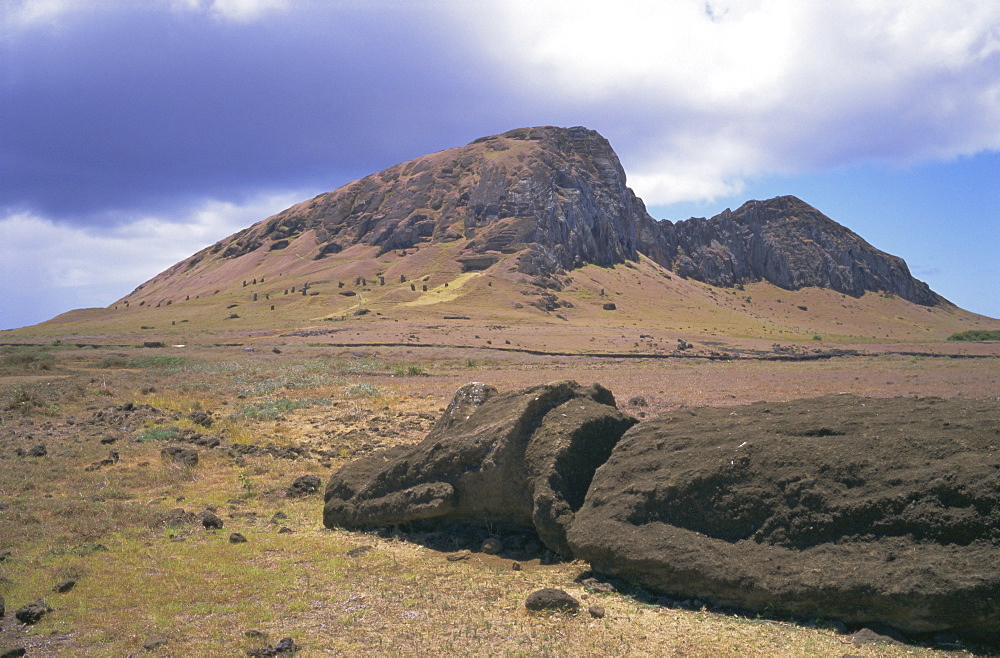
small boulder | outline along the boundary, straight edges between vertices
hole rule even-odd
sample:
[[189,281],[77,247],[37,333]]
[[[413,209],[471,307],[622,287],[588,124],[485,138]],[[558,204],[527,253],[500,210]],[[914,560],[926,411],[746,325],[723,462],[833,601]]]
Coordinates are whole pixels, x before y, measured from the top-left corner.
[[147,651],[152,651],[168,644],[168,640],[161,636],[153,636],[144,641],[143,648]]
[[543,588],[533,592],[526,598],[525,606],[528,610],[535,611],[550,611],[573,612],[577,611],[580,606],[579,601],[565,591],[555,588]]
[[26,655],[26,649],[23,647],[17,647],[5,650],[0,653],[0,658],[20,658]]
[[600,619],[606,617],[606,609],[602,606],[597,605],[593,605],[588,608],[588,612],[592,618]]
[[169,446],[161,449],[161,458],[172,463],[180,464],[191,467],[196,466],[199,460],[198,452],[193,449],[185,448],[178,446]]
[[239,543],[245,543],[248,541],[246,537],[240,533],[234,531],[229,538],[229,542],[234,544]]
[[53,590],[58,593],[65,593],[70,591],[76,584],[76,579],[68,579],[62,581],[58,583],[54,586]]
[[52,611],[52,608],[45,603],[44,600],[40,599],[31,603],[25,605],[15,611],[15,618],[20,622],[27,625],[35,624],[43,618],[47,613]]
[[318,492],[322,486],[322,481],[318,476],[312,475],[303,475],[294,480],[287,490],[287,495],[291,497],[299,497],[309,495]]
[[602,309],[604,310],[611,311],[618,309],[617,308],[616,304],[612,302],[607,302],[602,305]]
[[224,524],[223,520],[214,513],[210,511],[206,511],[200,514],[203,526],[207,529],[219,529],[223,528]]
[[481,546],[481,552],[486,554],[495,555],[503,551],[504,547],[503,543],[499,538],[493,537],[489,537],[484,540]]
[[47,455],[47,449],[45,444],[39,443],[34,446],[27,451],[27,456],[32,457],[41,457]]

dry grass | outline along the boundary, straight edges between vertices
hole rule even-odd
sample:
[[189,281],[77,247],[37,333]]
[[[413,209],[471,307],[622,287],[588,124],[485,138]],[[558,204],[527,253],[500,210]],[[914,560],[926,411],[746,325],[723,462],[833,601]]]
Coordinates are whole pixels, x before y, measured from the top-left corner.
[[[97,368],[106,350],[56,350],[61,377],[23,383],[13,375],[0,379],[0,503],[0,549],[13,552],[0,566],[1,590],[9,611],[42,597],[55,609],[33,628],[15,627],[8,613],[0,643],[27,647],[31,656],[120,656],[141,652],[145,639],[160,634],[170,642],[152,655],[239,655],[290,635],[303,649],[301,655],[581,655],[677,656],[934,655],[920,647],[854,646],[830,630],[776,621],[662,607],[625,594],[590,594],[573,581],[587,565],[527,563],[517,572],[507,560],[476,553],[461,563],[405,537],[323,529],[320,497],[287,498],[284,489],[299,475],[315,474],[324,479],[349,457],[395,443],[420,440],[458,385],[481,379],[507,389],[564,377],[606,383],[630,412],[651,414],[681,405],[789,398],[841,390],[871,394],[1000,396],[1000,376],[992,360],[867,358],[801,363],[562,359],[449,350],[389,350],[372,359],[301,346],[249,356],[224,347],[185,352],[185,362],[133,368]],[[201,449],[199,465],[188,469],[161,460],[162,440],[135,441],[147,431],[172,427],[254,445],[302,446],[327,452],[296,460],[260,455],[234,459],[221,450]],[[562,587],[585,603],[604,606],[607,616],[530,614],[522,607],[525,596],[538,587]],[[222,531],[207,531],[195,520],[167,526],[172,508],[194,513],[213,507],[226,523]],[[283,409],[277,418],[240,417],[238,409],[284,399],[326,401]],[[161,413],[115,417],[114,423],[95,422],[95,414],[128,403],[157,407]],[[17,457],[13,451],[43,442],[49,447],[45,457]],[[90,471],[84,469],[112,451],[119,452],[119,463]],[[193,411],[212,412],[213,426],[205,428],[190,418]],[[53,585],[70,577],[78,584],[64,595],[52,592]],[[39,403],[18,409],[18,386]],[[632,395],[644,395],[649,407],[627,406]],[[364,544],[373,549],[355,558],[346,552]],[[248,543],[230,544],[230,532],[245,534]],[[252,628],[267,633],[267,640],[246,637]],[[279,510],[289,518],[270,522]]]

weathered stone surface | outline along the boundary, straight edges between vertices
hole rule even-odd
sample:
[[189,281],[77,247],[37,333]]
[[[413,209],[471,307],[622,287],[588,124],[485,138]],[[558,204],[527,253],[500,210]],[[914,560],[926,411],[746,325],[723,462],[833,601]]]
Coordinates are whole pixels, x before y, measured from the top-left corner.
[[535,611],[554,611],[573,612],[579,609],[580,605],[579,601],[563,590],[555,588],[543,588],[533,592],[526,598],[525,606],[528,610]]
[[312,475],[304,475],[297,478],[293,482],[289,487],[286,494],[291,497],[299,497],[309,495],[318,492],[322,486],[322,481],[318,476]]
[[212,511],[204,511],[199,515],[203,525],[206,529],[210,529],[214,530],[224,528],[224,521]]
[[671,267],[681,275],[718,286],[726,286],[763,280],[783,288],[823,287],[854,296],[868,292],[888,292],[918,304],[933,305],[942,301],[926,284],[913,278],[903,260],[874,248],[859,236],[796,197],[784,196],[762,201],[749,201],[735,211],[728,210],[710,219],[695,218],[674,223],[659,221],[651,231],[643,234],[647,239],[638,249],[664,266]]
[[995,642],[1000,632],[1000,483],[1000,417],[996,402],[907,398],[877,399],[840,395],[788,402],[677,411],[634,427],[621,439],[607,463],[597,471],[585,501],[568,532],[573,555],[589,561],[597,572],[633,580],[678,599],[699,598],[726,605],[843,620],[851,624],[883,623],[909,633],[948,632]]
[[166,461],[186,466],[193,467],[197,465],[199,461],[198,451],[193,449],[185,448],[178,446],[169,446],[161,449],[161,458]]
[[583,387],[575,382],[565,381],[502,394],[484,384],[471,384],[460,389],[441,418],[422,443],[415,446],[398,446],[348,464],[330,478],[326,492],[323,522],[327,527],[383,525],[429,520],[483,524],[535,530],[549,549],[564,555],[570,555],[564,532],[581,504],[595,469],[606,459],[620,436],[636,421],[618,412],[611,392],[598,385]]
[[45,603],[44,600],[39,600],[29,603],[19,608],[15,612],[15,618],[20,622],[27,625],[31,625],[36,623],[42,619],[47,613],[52,611],[52,608]]

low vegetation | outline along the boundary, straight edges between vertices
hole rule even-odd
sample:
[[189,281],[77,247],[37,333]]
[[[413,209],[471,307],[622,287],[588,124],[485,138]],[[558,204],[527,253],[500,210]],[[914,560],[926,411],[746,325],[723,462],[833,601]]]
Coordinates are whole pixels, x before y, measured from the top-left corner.
[[950,341],[967,342],[1000,341],[1000,330],[972,330],[953,334],[947,338]]
[[53,369],[56,364],[56,358],[51,352],[49,347],[0,347],[0,372],[23,371],[48,371]]
[[[109,365],[102,351],[59,348],[26,350],[50,355],[60,371],[13,367],[0,373],[0,550],[0,589],[8,614],[0,622],[0,650],[21,646],[37,656],[139,656],[147,639],[160,635],[169,643],[149,655],[244,655],[291,636],[303,655],[656,655],[720,656],[935,655],[921,647],[853,646],[829,627],[663,606],[637,588],[618,595],[594,592],[573,581],[588,568],[585,563],[528,561],[516,572],[509,561],[472,550],[467,560],[448,561],[451,551],[416,542],[408,527],[376,534],[321,527],[322,492],[293,498],[287,490],[300,475],[315,475],[323,481],[350,458],[396,444],[419,441],[433,425],[459,385],[485,377],[503,389],[566,378],[607,383],[629,414],[649,414],[702,402],[733,404],[769,395],[774,401],[798,396],[805,385],[812,391],[942,395],[999,390],[996,369],[978,361],[879,359],[803,363],[643,362],[616,369],[605,362],[510,355],[504,362],[453,351],[422,360],[417,352],[354,358],[303,346],[272,358],[203,349],[165,363],[170,354],[128,353],[123,366]],[[561,587],[585,603],[581,614],[533,614],[523,608],[526,594],[541,587]],[[41,597],[53,610],[34,626],[15,625],[14,610]],[[174,447],[198,451],[197,465],[176,462],[162,451]],[[222,530],[205,529],[198,515],[211,510],[225,522]],[[607,615],[596,619],[585,612],[589,605],[603,606]],[[630,406],[629,398],[642,393],[650,406]],[[52,588],[70,579],[76,585],[62,594]],[[234,531],[249,541],[230,543]]]

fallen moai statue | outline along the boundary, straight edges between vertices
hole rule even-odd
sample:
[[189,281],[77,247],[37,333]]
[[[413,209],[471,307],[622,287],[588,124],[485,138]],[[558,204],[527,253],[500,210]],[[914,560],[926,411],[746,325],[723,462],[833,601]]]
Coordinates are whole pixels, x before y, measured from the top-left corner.
[[569,531],[567,540],[574,556],[589,561],[596,571],[637,582],[650,589],[680,599],[699,598],[738,608],[843,620],[850,624],[884,623],[908,633],[951,633],[992,643],[1000,640],[1000,422],[998,402],[907,398],[876,399],[842,395],[739,407],[681,409],[635,426],[619,441],[607,463],[599,469]]
[[324,525],[354,527],[389,525],[429,520],[483,524],[534,530],[549,549],[564,556],[571,555],[565,539],[566,530],[583,501],[595,470],[607,459],[621,435],[637,421],[617,410],[612,393],[599,385],[584,387],[569,380],[501,394],[493,387],[477,383],[462,387],[426,438],[417,445],[398,446],[349,463],[330,478],[325,494]]

